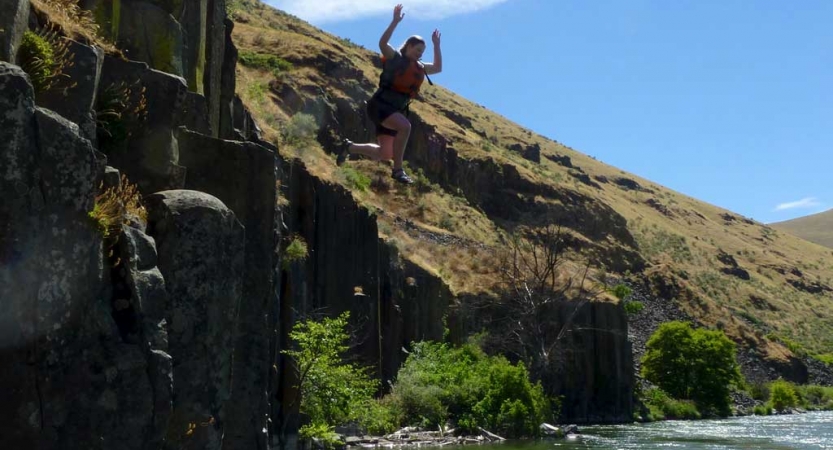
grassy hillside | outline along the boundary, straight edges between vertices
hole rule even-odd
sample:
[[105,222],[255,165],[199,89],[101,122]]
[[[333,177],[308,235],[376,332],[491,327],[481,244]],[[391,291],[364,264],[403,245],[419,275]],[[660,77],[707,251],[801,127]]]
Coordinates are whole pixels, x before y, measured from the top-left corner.
[[823,212],[790,220],[769,224],[774,228],[794,235],[806,240],[826,247],[833,248],[833,210],[829,210]]
[[[402,187],[389,182],[389,166],[371,161],[353,161],[344,168],[336,167],[332,149],[323,148],[303,132],[303,121],[295,113],[321,101],[354,103],[370,97],[380,73],[377,53],[326,33],[294,17],[251,0],[245,0],[235,14],[234,40],[240,51],[237,90],[264,131],[266,138],[277,143],[284,155],[300,159],[313,174],[352,189],[357,200],[377,214],[381,235],[402,248],[416,262],[440,275],[457,294],[493,291],[496,271],[495,250],[501,248],[508,231],[542,226],[535,212],[566,210],[577,201],[595,208],[585,214],[605,225],[609,217],[622,217],[625,229],[615,236],[594,234],[589,226],[574,226],[569,230],[589,251],[612,253],[633,249],[647,262],[642,275],[667,280],[686,311],[711,326],[722,328],[736,340],[758,348],[767,358],[781,359],[791,353],[781,343],[790,342],[795,351],[805,349],[811,353],[829,353],[833,347],[833,254],[830,250],[612,167],[546,137],[537,134],[441,87],[441,76],[424,89],[424,99],[411,107],[413,114],[430,127],[466,162],[512,167],[521,181],[533,187],[536,194],[518,193],[518,201],[531,206],[513,220],[489,214],[458,189],[422,176],[415,187]],[[540,147],[540,164],[523,158],[523,148]],[[580,266],[582,254],[573,258]]]

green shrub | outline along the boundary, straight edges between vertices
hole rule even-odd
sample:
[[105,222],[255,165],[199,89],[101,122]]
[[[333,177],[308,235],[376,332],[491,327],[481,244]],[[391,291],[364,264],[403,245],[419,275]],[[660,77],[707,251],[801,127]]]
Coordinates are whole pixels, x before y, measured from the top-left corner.
[[392,402],[392,397],[388,396],[376,401],[369,401],[363,408],[358,420],[360,424],[372,435],[385,435],[397,430],[402,416],[400,412]]
[[770,384],[770,404],[774,410],[781,412],[798,405],[798,398],[792,384],[783,380],[778,380]]
[[243,8],[242,0],[226,0],[225,3],[226,14],[229,19],[234,19],[239,11]]
[[325,318],[320,321],[307,320],[296,323],[289,335],[294,345],[292,349],[281,351],[293,359],[298,373],[300,398],[300,412],[308,415],[310,419],[308,433],[321,437],[326,427],[343,424],[357,419],[371,400],[377,384],[369,378],[366,370],[344,361],[344,355],[348,348],[346,344],[349,336],[346,330],[349,313],[345,312],[337,318]]
[[539,424],[548,420],[551,416],[550,405],[539,383],[531,384],[526,368],[520,364],[512,364],[501,356],[488,356],[472,343],[455,348],[442,343],[422,342],[416,344],[400,372],[390,394],[391,406],[398,416],[400,425],[423,425],[435,428],[450,422],[462,430],[470,431],[483,427],[500,434],[512,437],[537,435]]
[[272,55],[247,51],[241,51],[238,57],[238,61],[245,66],[255,68],[271,71],[274,76],[278,77],[280,73],[289,71],[294,67],[291,63],[279,57]]
[[364,192],[367,191],[371,184],[371,179],[362,173],[350,167],[342,166],[340,169],[345,178],[347,185],[354,189]]
[[768,401],[770,394],[769,385],[762,383],[757,383],[749,386],[749,393],[752,398],[759,401]]
[[317,440],[322,444],[325,449],[334,449],[343,446],[338,434],[334,430],[333,426],[321,423],[311,423],[303,426],[299,428],[299,434],[302,439],[309,440]]
[[624,284],[618,284],[611,289],[611,293],[619,299],[623,300],[631,295],[632,295],[632,289],[628,286]]
[[262,105],[266,100],[266,95],[268,90],[268,86],[266,84],[257,82],[253,82],[246,87],[246,93],[253,103],[257,106]]
[[306,243],[302,237],[296,235],[292,237],[285,249],[283,263],[285,268],[294,262],[306,259],[308,255],[308,248]]
[[636,314],[644,309],[644,304],[639,301],[629,301],[624,304],[624,308],[627,314]]
[[286,142],[295,145],[302,145],[308,143],[314,139],[318,129],[317,123],[315,119],[312,115],[305,113],[295,113],[283,129],[283,135]]
[[817,410],[824,410],[833,409],[833,387],[814,385],[800,385],[794,386],[797,395],[801,400],[802,405],[804,408]]
[[754,407],[753,412],[756,415],[766,416],[767,415],[772,415],[773,411],[771,406],[768,404],[764,405],[758,405]]
[[699,419],[701,416],[694,402],[689,400],[677,400],[670,397],[662,389],[656,388],[650,388],[645,392],[643,401],[650,410],[650,420],[679,419]]
[[701,411],[713,411],[719,415],[729,415],[731,401],[729,395],[731,387],[741,385],[742,380],[735,354],[735,344],[721,331],[694,330],[687,322],[668,322],[661,325],[647,343],[647,350],[642,360],[642,374],[645,378],[658,386],[674,398],[695,401]]
[[438,225],[439,227],[452,232],[456,229],[456,222],[454,218],[447,212],[443,212],[440,218]]

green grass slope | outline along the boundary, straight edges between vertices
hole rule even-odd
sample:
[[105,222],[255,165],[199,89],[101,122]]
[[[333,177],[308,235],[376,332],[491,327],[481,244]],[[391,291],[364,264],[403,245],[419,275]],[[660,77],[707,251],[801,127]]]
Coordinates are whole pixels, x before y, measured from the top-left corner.
[[[436,85],[425,89],[423,100],[412,106],[412,112],[448,144],[468,165],[495,165],[512,170],[516,184],[532,185],[531,193],[517,192],[517,199],[533,210],[563,210],[580,201],[595,208],[584,215],[604,221],[608,217],[620,217],[618,240],[578,225],[568,231],[597,252],[635,251],[647,262],[641,276],[668,280],[684,309],[707,325],[725,330],[734,340],[758,349],[766,358],[783,359],[791,353],[781,343],[790,342],[794,350],[818,354],[833,350],[833,252],[826,248],[620,170],[523,127],[441,87],[440,76]],[[322,101],[351,103],[370,96],[379,77],[377,54],[253,0],[243,0],[235,16],[234,41],[245,60],[238,64],[237,90],[264,131],[265,138],[275,142],[284,156],[300,159],[314,175],[352,189],[356,200],[377,213],[381,237],[401,247],[411,260],[440,275],[456,293],[492,293],[498,265],[494,256],[508,230],[541,226],[534,214],[521,214],[513,221],[490,214],[455,188],[421,177],[417,187],[403,188],[388,181],[388,167],[372,161],[355,161],[340,169],[335,165],[332,149],[323,148],[302,132],[304,126],[296,114],[303,106]],[[516,149],[540,147],[540,163],[528,161]],[[601,269],[593,275],[601,279]]]

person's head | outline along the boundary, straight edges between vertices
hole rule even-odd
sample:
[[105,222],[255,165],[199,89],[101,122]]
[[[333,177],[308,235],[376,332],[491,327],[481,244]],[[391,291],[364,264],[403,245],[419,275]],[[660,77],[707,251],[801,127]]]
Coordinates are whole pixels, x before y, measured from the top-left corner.
[[423,38],[417,35],[413,35],[407,39],[399,50],[400,54],[410,59],[417,60],[421,59],[423,53],[424,53],[426,46],[425,42]]

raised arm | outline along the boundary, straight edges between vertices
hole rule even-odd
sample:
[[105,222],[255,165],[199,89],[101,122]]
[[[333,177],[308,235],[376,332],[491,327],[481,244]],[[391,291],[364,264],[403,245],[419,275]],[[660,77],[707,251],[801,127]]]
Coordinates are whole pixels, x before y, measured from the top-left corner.
[[393,14],[393,19],[381,37],[379,43],[380,50],[385,58],[391,58],[396,54],[396,50],[388,43],[397,25],[404,17],[404,13],[402,13],[403,7],[401,3],[395,6]]
[[433,63],[424,63],[425,72],[430,75],[442,72],[442,56],[441,52],[440,41],[441,35],[438,29],[435,29],[432,35],[432,40],[434,52]]

